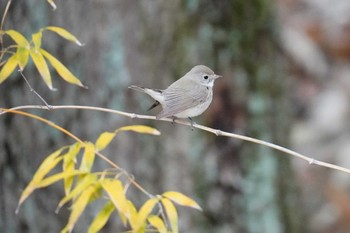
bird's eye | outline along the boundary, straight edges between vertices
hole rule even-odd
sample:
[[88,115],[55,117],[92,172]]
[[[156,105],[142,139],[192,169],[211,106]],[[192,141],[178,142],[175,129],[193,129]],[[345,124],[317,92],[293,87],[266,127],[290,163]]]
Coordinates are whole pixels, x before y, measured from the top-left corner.
[[209,78],[206,74],[205,76],[202,77],[206,80]]

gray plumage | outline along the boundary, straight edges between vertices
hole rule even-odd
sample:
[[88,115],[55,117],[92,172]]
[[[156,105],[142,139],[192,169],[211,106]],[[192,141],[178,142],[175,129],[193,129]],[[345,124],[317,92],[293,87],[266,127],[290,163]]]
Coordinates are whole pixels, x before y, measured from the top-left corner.
[[157,119],[168,117],[189,118],[199,115],[207,109],[211,102],[213,93],[212,90],[215,79],[216,79],[222,76],[217,75],[209,68],[203,65],[197,65],[181,78],[176,81],[164,90],[139,87],[134,85],[128,87],[138,91],[144,92],[157,101],[152,105],[150,109],[160,104],[162,107],[162,111],[157,115]]

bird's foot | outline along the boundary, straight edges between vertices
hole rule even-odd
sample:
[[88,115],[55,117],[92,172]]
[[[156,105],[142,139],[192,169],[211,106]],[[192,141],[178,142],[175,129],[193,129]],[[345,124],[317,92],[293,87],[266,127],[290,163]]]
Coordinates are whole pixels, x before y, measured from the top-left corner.
[[190,120],[191,129],[193,132],[194,128],[194,124],[196,124],[191,117],[188,117],[189,121]]

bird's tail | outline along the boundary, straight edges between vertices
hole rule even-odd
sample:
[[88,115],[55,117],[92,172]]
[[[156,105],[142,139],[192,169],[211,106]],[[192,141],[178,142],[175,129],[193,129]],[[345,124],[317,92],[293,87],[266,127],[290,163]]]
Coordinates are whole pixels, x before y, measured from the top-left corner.
[[134,85],[132,85],[127,88],[129,88],[137,91],[144,92],[145,92],[145,88]]

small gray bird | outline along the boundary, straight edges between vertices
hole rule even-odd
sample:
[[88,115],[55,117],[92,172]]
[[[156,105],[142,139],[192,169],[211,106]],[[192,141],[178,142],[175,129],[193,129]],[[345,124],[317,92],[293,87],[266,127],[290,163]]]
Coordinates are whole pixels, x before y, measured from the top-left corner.
[[197,65],[181,78],[176,81],[164,90],[139,87],[134,85],[128,87],[130,88],[145,93],[152,97],[156,101],[148,110],[152,109],[160,104],[162,107],[162,111],[155,117],[159,119],[167,117],[180,118],[189,118],[192,126],[193,123],[192,118],[201,114],[207,109],[212,101],[214,81],[221,76],[216,74],[209,68],[203,65]]

